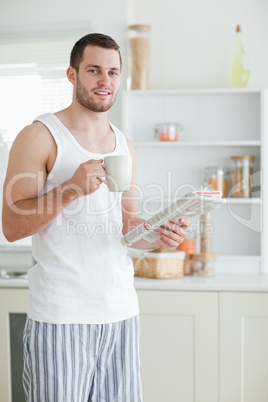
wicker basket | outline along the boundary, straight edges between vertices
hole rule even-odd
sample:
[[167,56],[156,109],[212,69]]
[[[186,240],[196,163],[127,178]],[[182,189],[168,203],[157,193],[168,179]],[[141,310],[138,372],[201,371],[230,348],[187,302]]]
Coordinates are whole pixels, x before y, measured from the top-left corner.
[[134,269],[135,271],[135,276],[151,278],[163,279],[178,278],[182,277],[184,273],[183,269],[185,254],[184,252],[180,252],[163,252],[159,253],[151,252],[146,252],[142,254],[139,258],[133,258]]
[[160,248],[155,249],[154,248],[153,253],[162,253],[177,252],[178,250],[174,247],[172,248],[162,247]]

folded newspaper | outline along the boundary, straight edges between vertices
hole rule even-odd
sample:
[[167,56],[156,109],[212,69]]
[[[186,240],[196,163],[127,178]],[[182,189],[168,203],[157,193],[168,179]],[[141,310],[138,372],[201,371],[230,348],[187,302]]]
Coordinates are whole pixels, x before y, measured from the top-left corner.
[[226,199],[221,199],[222,194],[218,191],[193,191],[180,198],[152,217],[148,219],[126,234],[121,239],[121,243],[126,246],[130,246],[142,239],[152,243],[160,238],[160,234],[155,230],[168,221],[179,225],[179,220],[184,217],[190,219],[194,217],[202,215],[217,209],[226,203]]

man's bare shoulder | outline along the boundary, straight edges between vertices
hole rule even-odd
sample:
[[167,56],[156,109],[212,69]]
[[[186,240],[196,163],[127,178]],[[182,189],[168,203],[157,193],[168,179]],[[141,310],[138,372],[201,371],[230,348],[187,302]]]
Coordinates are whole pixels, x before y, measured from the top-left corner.
[[[46,126],[42,123],[38,121],[37,121],[23,128],[16,137],[14,143],[17,142],[23,143],[26,142],[29,146],[30,144],[34,145],[36,141],[40,144],[40,140],[43,146],[47,143],[51,143],[55,142],[50,132]],[[29,141],[31,141],[31,142],[29,145]]]
[[16,137],[12,145],[10,152],[7,175],[8,175],[20,172],[26,171],[46,170],[48,161],[55,157],[56,153],[56,144],[49,130],[40,122],[35,122],[22,129]]
[[125,140],[126,138],[127,145],[129,149],[131,155],[133,155],[134,154],[135,156],[135,148],[133,142],[126,136],[124,134]]
[[54,153],[56,148],[56,144],[54,139],[50,132],[45,125],[40,122],[35,122],[22,129],[16,137],[12,146],[11,150],[11,154],[14,153],[23,152],[34,159],[41,158],[43,161],[48,159],[51,153]]

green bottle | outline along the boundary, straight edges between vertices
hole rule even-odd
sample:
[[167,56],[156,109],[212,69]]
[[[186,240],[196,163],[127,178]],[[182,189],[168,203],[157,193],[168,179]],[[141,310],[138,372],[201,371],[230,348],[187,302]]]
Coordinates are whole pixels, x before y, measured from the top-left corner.
[[230,67],[230,76],[232,87],[246,87],[249,79],[250,74],[247,57],[245,53],[242,41],[241,27],[237,24],[236,31],[236,39],[234,52],[232,56]]

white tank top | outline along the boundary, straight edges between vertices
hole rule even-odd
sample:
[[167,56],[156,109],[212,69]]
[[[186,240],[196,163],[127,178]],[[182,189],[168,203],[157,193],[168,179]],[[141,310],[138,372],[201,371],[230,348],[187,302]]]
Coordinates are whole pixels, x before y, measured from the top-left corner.
[[[54,323],[82,323],[95,324],[115,322],[126,319],[138,314],[138,304],[136,292],[134,287],[132,259],[127,255],[127,248],[121,245],[122,228],[121,193],[109,192],[105,184],[101,184],[100,188],[94,193],[84,197],[80,197],[74,201],[54,220],[43,230],[32,236],[32,246],[33,256],[37,263],[28,273],[30,296],[27,313],[30,318],[39,321]],[[50,113],[38,117],[35,121],[40,121],[48,128],[54,138],[57,145],[57,157],[51,172],[48,176],[44,187],[40,195],[46,193],[71,177],[80,164],[90,159],[103,159],[104,156],[130,153],[124,136],[121,131],[111,124],[110,125],[116,136],[116,146],[114,151],[108,154],[98,154],[89,152],[80,145],[68,130],[54,114]]]

